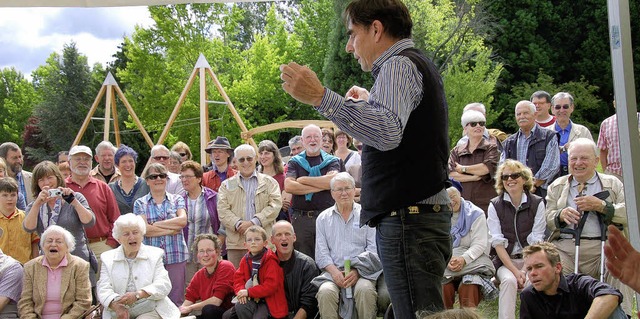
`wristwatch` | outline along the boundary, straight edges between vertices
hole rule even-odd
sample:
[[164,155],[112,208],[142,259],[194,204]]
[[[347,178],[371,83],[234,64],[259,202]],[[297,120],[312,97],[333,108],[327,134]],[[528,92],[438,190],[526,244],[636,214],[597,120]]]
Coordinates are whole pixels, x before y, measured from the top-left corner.
[[605,200],[602,200],[603,211],[603,213],[606,208],[607,204]]
[[136,300],[140,300],[141,299],[141,295],[140,292],[136,292],[135,296],[136,298]]
[[462,166],[461,170],[463,174],[466,174],[466,166]]

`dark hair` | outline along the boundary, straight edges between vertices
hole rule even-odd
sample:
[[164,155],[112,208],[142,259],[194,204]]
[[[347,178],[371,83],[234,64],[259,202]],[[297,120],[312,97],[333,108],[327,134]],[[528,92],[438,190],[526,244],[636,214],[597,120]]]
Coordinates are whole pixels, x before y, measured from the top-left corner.
[[334,133],[330,130],[325,128],[326,129],[321,129],[322,136],[323,140],[325,136],[327,136],[331,139],[332,143],[332,148],[331,152],[333,153],[336,151],[337,147],[337,145]]
[[342,135],[346,136],[347,140],[347,148],[349,148],[352,144],[353,146],[353,138],[347,133],[346,132],[339,129],[337,131],[336,129],[335,135],[336,141],[338,137]]
[[[222,244],[219,239],[215,234],[208,233],[204,233],[196,236],[192,244],[191,250],[192,250],[193,255],[197,255],[198,248],[197,247],[200,241],[205,240],[211,240],[214,244],[215,249],[219,255],[222,248]],[[221,254],[219,257],[220,260],[222,258]]]
[[57,185],[54,187],[64,187],[66,186],[65,182],[57,165],[50,161],[43,161],[35,166],[32,173],[32,182],[31,189],[34,198],[38,196],[42,189],[38,185],[38,181],[43,178],[50,176],[55,176],[57,180]]
[[13,152],[20,150],[20,148],[16,143],[10,142],[5,142],[0,145],[0,157],[5,158],[6,158],[9,151],[15,151]]
[[17,193],[18,191],[18,185],[15,179],[14,179],[10,177],[4,177],[0,178],[0,192],[13,193]]
[[545,91],[540,90],[535,92],[531,95],[530,101],[533,101],[534,98],[542,99],[543,98],[545,99],[547,103],[551,103],[551,97],[549,93]]
[[122,157],[128,155],[132,157],[135,163],[136,162],[137,162],[138,155],[136,151],[130,147],[124,144],[120,144],[122,145],[119,147],[115,153],[114,157],[114,161],[117,167],[118,165],[119,167],[119,162]]
[[376,20],[380,21],[384,27],[385,32],[390,36],[396,39],[410,38],[413,25],[408,8],[399,0],[353,0],[346,8],[343,14],[343,19],[346,26],[349,21],[353,24],[361,25],[367,28]]

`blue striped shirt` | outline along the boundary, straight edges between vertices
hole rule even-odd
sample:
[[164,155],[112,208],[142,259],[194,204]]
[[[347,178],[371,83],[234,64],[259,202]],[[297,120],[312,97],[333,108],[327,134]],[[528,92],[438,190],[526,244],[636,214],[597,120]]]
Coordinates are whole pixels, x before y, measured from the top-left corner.
[[323,115],[335,123],[339,128],[365,144],[382,151],[392,150],[400,145],[404,128],[412,111],[418,106],[422,99],[422,75],[412,61],[407,57],[397,55],[403,50],[414,47],[413,41],[409,39],[402,39],[397,42],[378,57],[373,63],[372,72],[375,82],[371,89],[368,101],[348,99],[326,88],[321,104],[317,109]]
[[[161,204],[156,204],[153,199],[150,193],[136,200],[134,207],[133,213],[137,215],[146,215],[148,225],[158,221],[167,220],[177,217],[177,209],[186,209],[184,198],[180,195],[166,192],[165,198]],[[144,244],[157,247],[163,249],[165,252],[163,259],[165,265],[179,263],[186,261],[189,257],[188,249],[184,237],[182,230],[175,235],[170,235],[155,237],[144,237]]]

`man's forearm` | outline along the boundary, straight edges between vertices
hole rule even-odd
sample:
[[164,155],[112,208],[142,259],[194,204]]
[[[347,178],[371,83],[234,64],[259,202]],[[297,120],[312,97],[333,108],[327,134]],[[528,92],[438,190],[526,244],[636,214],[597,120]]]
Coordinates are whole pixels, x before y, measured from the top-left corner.
[[615,295],[602,295],[594,299],[585,319],[605,319],[610,317],[619,304],[619,297]]

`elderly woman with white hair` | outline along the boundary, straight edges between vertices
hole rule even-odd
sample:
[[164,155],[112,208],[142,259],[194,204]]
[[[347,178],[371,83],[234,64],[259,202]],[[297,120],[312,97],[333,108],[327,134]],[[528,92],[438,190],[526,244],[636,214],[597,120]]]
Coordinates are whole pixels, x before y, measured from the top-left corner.
[[486,213],[490,200],[497,195],[493,186],[495,183],[494,176],[499,159],[499,153],[496,144],[490,142],[483,138],[486,122],[485,116],[480,112],[473,110],[468,110],[462,114],[461,123],[468,137],[468,141],[453,148],[450,154],[449,163],[449,177],[461,183],[463,187],[462,196],[482,209]]
[[132,214],[121,215],[115,222],[113,229],[113,236],[121,245],[117,248],[103,253],[101,260],[102,264],[97,294],[99,302],[105,307],[103,318],[136,318],[140,319],[165,318],[177,318],[181,316],[177,306],[167,297],[172,288],[168,273],[164,267],[163,261],[164,251],[159,248],[143,244],[143,238],[146,232],[146,224],[142,217]]
[[42,233],[40,244],[44,255],[35,258],[26,263],[24,267],[23,287],[21,298],[18,304],[20,318],[39,318],[43,319],[76,318],[81,318],[86,310],[91,307],[91,284],[89,278],[90,263],[69,253],[75,249],[75,239],[70,232],[57,225],[51,225]]

